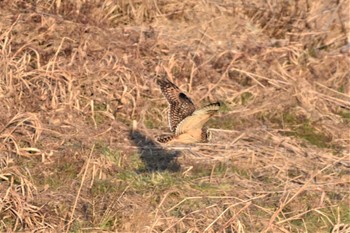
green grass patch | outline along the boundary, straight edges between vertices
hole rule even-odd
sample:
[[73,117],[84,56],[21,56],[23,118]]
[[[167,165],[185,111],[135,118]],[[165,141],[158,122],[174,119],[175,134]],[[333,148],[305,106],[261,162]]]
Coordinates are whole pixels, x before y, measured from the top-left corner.
[[81,228],[83,227],[83,223],[82,225],[81,221],[77,221],[77,220],[73,222],[70,227],[69,232],[72,233],[76,233],[81,232]]
[[67,161],[61,164],[60,164],[56,167],[54,172],[50,175],[46,177],[44,177],[44,181],[43,184],[47,184],[53,189],[57,189],[61,187],[64,187],[74,179],[75,179],[80,171],[80,168],[77,163],[71,163]]
[[217,201],[218,200],[207,198],[189,198],[180,205],[170,211],[170,214],[173,216],[180,218],[192,212],[195,210],[203,209],[207,207],[216,203]]
[[220,106],[219,112],[224,113],[226,113],[230,111],[231,110],[229,105],[228,104],[224,102],[220,102],[221,105]]
[[117,191],[118,187],[115,183],[110,180],[99,180],[97,179],[96,181],[95,179],[91,189],[92,193],[94,196],[99,195],[103,195],[107,193],[112,193],[116,191]]
[[[219,162],[213,165],[206,165],[194,166],[191,173],[193,177],[197,178],[202,177],[208,176],[219,177],[223,177],[232,174],[238,174],[238,175],[249,179],[251,177],[250,172],[249,170],[245,170],[240,168],[232,163],[227,163]],[[214,169],[213,171],[213,167],[214,165]]]
[[[291,224],[295,226],[301,230],[306,228],[310,232],[329,232],[333,225],[328,221],[330,220],[334,223],[340,222],[341,223],[350,223],[350,211],[349,206],[344,203],[341,203],[337,206],[327,207],[322,209],[312,210],[304,215],[300,217],[300,219],[291,220]],[[338,221],[338,212],[340,218]]]
[[103,124],[108,118],[106,115],[101,112],[95,112],[94,114],[94,118],[97,125]]
[[290,128],[292,131],[282,133],[283,135],[297,137],[295,138],[300,138],[306,141],[311,144],[316,146],[320,148],[331,148],[335,146],[331,144],[331,138],[327,135],[321,132],[314,128],[311,122],[303,116],[297,116],[289,112],[285,112],[281,115],[266,115],[264,119],[270,119],[271,122],[277,124],[282,128]]
[[117,174],[117,178],[121,179],[127,183],[137,191],[143,192],[151,190],[162,190],[170,188],[182,184],[185,180],[181,175],[166,171],[162,172],[143,173],[139,173],[134,170],[129,170],[127,169],[122,171]]
[[56,190],[67,186],[67,184],[71,184],[72,180],[76,179],[79,172],[80,172],[82,164],[80,162],[68,160],[66,158],[62,158],[62,161],[55,163],[55,167],[51,167],[51,169],[46,168],[42,166],[35,168],[35,172],[32,172],[32,177],[35,184],[36,185],[42,188],[47,185],[48,185],[51,190]]
[[128,167],[131,169],[140,170],[138,171],[146,170],[146,165],[141,159],[139,154],[138,153],[135,153],[131,154],[131,155],[128,160]]
[[267,185],[271,185],[271,184],[275,187],[279,187],[277,186],[281,185],[281,181],[274,176],[270,176],[273,174],[253,174],[253,179],[262,182]]
[[305,176],[304,172],[297,167],[290,167],[289,169],[288,167],[287,173],[288,177],[292,179],[297,177],[301,177]]
[[227,176],[237,175],[243,177],[250,179],[250,174],[249,170],[241,169],[233,164],[229,163],[223,163],[221,162],[214,165],[208,166],[210,165],[204,166],[206,165],[195,166],[191,171],[191,177],[189,177],[187,181],[191,188],[199,191],[203,194],[208,195],[220,195],[233,188],[232,179],[226,179]]
[[107,111],[107,104],[105,103],[96,103],[95,101],[94,106],[94,111]]
[[97,125],[104,123],[109,118],[102,112],[106,112],[107,110],[107,104],[103,103],[95,103],[94,106],[94,119]]
[[115,228],[115,222],[118,221],[114,218],[110,217],[110,218],[103,219],[102,222],[99,223],[99,227],[104,230],[107,231],[109,231]]
[[103,144],[99,144],[99,145],[95,147],[99,150],[100,150],[101,154],[107,158],[110,161],[119,167],[123,166],[122,153],[121,151],[117,150],[113,150],[109,148],[109,146]]
[[331,142],[331,138],[324,134],[316,130],[307,122],[299,126],[295,127],[293,132],[286,132],[285,135],[289,136],[293,136],[299,138],[301,138],[307,141],[311,144],[316,146],[320,148],[327,148],[331,147],[330,142]]
[[219,196],[223,194],[224,192],[229,191],[233,189],[233,187],[232,183],[228,182],[219,182],[221,183],[215,182],[211,183],[207,182],[201,182],[197,183],[192,183],[190,186],[194,189],[202,192],[200,193],[204,195],[215,196]]
[[148,119],[145,119],[144,123],[147,128],[149,129],[153,129],[157,127],[155,123],[157,123],[155,121],[150,118],[146,118]]
[[252,100],[253,94],[252,94],[249,92],[245,92],[243,93],[242,93],[240,97],[241,97],[241,103],[244,107],[245,106]]
[[338,114],[339,115],[343,118],[346,123],[350,123],[350,111],[346,110],[341,110],[343,111],[339,111]]
[[116,121],[120,122],[128,126],[131,126],[132,124],[132,119],[129,119],[131,118],[123,114],[119,114],[118,111],[115,115],[115,117]]
[[237,166],[232,166],[231,170],[232,172],[237,174],[241,177],[248,179],[252,178],[251,177],[251,172],[248,170],[242,169]]
[[339,86],[339,88],[337,90],[338,92],[345,93],[345,85],[343,85]]

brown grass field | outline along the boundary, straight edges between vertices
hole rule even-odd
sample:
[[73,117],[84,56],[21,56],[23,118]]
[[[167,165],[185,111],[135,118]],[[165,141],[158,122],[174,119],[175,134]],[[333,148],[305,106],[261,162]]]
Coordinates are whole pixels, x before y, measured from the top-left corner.
[[[350,0],[345,0],[273,0],[269,1],[259,0],[238,1],[228,0],[179,1],[171,0],[93,0],[1,0],[0,8],[0,232],[234,232],[238,233],[263,232],[350,232]],[[155,82],[155,74],[164,72],[200,106],[216,101],[223,103],[220,112],[207,123],[212,133],[212,140],[208,143],[170,147],[159,145],[154,140],[155,136],[167,132],[167,104]]]

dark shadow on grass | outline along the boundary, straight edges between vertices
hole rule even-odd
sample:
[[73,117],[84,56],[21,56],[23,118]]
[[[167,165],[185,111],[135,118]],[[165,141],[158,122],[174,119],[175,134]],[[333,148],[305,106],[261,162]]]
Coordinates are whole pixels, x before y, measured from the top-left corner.
[[176,159],[179,156],[180,152],[176,150],[166,150],[164,149],[154,141],[145,136],[142,132],[135,130],[137,131],[130,131],[129,137],[134,143],[138,147],[138,151],[141,159],[145,165],[144,169],[140,170],[140,172],[145,172],[162,171],[167,170],[175,172],[180,170],[180,166]]

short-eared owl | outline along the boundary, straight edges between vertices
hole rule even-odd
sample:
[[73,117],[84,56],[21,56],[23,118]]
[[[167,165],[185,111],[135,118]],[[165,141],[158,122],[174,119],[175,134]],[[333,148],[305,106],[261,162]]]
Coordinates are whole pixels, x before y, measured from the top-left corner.
[[181,143],[185,144],[187,143],[208,142],[210,136],[210,132],[203,126],[209,119],[213,115],[219,110],[220,106],[219,102],[210,104],[200,109],[196,110],[195,106],[189,97],[188,97],[174,84],[170,81],[164,76],[162,77],[157,77],[157,83],[168,102],[170,107],[169,112],[168,119],[170,130],[174,133],[169,135],[162,135],[157,137],[157,141],[161,143],[173,144],[177,143]]

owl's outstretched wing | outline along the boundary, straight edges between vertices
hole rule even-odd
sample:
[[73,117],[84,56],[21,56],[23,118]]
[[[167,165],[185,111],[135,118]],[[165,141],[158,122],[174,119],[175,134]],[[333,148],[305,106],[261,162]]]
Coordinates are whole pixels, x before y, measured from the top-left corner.
[[164,95],[168,102],[170,106],[169,115],[168,114],[169,127],[172,132],[175,132],[177,125],[187,117],[191,115],[195,111],[195,107],[191,99],[184,94],[177,86],[170,81],[164,76],[157,79],[157,84],[159,85],[163,95]]
[[175,135],[179,135],[196,129],[202,129],[204,125],[210,118],[212,116],[219,111],[220,105],[219,101],[218,103],[213,103],[206,106],[198,110],[194,111],[191,115],[187,117],[178,124],[175,131]]

